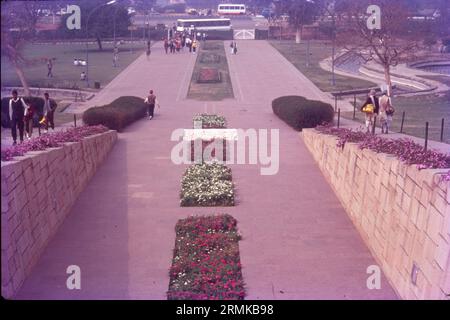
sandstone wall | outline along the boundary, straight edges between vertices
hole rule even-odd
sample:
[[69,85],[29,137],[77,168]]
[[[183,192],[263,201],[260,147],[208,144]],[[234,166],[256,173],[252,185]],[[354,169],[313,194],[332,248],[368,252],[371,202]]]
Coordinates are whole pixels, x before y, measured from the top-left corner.
[[[441,181],[439,174],[448,170],[435,169],[419,170],[414,166],[405,165],[394,157],[384,154],[378,154],[370,150],[360,150],[356,144],[347,143],[343,149],[336,146],[337,140],[334,136],[319,134],[315,129],[305,129],[301,134],[306,145],[346,210],[349,216],[391,283],[401,297],[405,299],[444,299],[450,296],[450,183]],[[415,273],[417,283],[412,282]]]
[[61,147],[40,151],[30,152],[22,157],[17,157],[15,161],[1,162],[1,253],[2,297],[11,298],[19,289],[25,279],[39,259],[47,244],[67,215],[70,211],[72,206],[113,146],[117,139],[117,131],[108,132],[91,136],[79,142],[65,144]]

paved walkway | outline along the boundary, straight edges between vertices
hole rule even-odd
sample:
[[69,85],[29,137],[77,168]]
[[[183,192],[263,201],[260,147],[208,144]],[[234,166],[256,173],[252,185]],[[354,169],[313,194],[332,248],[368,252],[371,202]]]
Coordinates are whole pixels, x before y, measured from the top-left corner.
[[[99,101],[106,103],[121,95],[145,95],[149,88],[155,89],[162,107],[153,121],[141,120],[127,128],[119,137],[117,144],[80,197],[56,235],[50,242],[40,261],[18,294],[18,298],[49,299],[164,299],[168,286],[168,275],[175,238],[174,227],[178,219],[194,214],[229,213],[237,219],[243,239],[240,243],[241,259],[249,299],[393,299],[397,297],[383,276],[381,290],[367,290],[366,285],[366,268],[376,263],[297,133],[272,114],[271,105],[273,98],[287,94],[300,94],[310,98],[321,99],[322,93],[265,41],[240,41],[238,55],[228,57],[236,99],[206,103],[185,99],[195,54],[165,55],[160,45],[155,47],[149,62],[142,56],[105,89]],[[175,143],[170,141],[170,135],[175,128],[191,128],[193,115],[201,111],[215,112],[225,115],[231,128],[280,128],[280,169],[278,175],[261,177],[258,165],[232,165],[233,179],[236,184],[238,206],[229,208],[179,208],[180,180],[186,166],[175,166],[170,159],[170,152]],[[70,291],[65,288],[67,266],[73,264],[80,265],[82,274],[82,291]]]

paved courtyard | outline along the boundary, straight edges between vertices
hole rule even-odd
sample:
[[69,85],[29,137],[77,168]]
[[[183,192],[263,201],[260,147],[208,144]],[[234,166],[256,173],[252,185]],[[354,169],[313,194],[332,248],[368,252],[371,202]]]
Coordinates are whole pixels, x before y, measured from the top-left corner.
[[[297,133],[272,114],[271,101],[278,96],[293,94],[323,100],[323,94],[306,78],[265,41],[240,41],[238,55],[228,57],[235,98],[218,102],[201,102],[185,99],[196,56],[192,54],[164,55],[161,43],[154,46],[149,62],[143,54],[89,103],[95,105],[107,103],[120,96],[133,95],[144,97],[150,88],[154,89],[162,106],[152,121],[142,120],[130,126],[120,135],[117,144],[82,194],[18,294],[18,299],[165,299],[169,281],[168,275],[175,238],[174,226],[179,219],[195,214],[229,213],[238,220],[238,227],[243,236],[239,246],[248,299],[397,299],[396,294],[383,276],[380,290],[370,290],[366,288],[367,266],[377,264],[356,230]],[[173,129],[191,127],[193,115],[205,111],[226,116],[230,128],[280,129],[280,167],[278,175],[262,176],[258,165],[231,165],[237,196],[237,206],[224,208],[180,208],[179,203],[180,179],[186,167],[172,164],[169,153],[176,142],[169,141]],[[73,264],[81,266],[81,290],[70,291],[66,287],[66,267]]]

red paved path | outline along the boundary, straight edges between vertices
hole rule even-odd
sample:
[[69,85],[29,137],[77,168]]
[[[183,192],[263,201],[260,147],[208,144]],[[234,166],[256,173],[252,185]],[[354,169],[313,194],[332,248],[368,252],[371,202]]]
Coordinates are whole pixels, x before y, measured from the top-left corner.
[[[71,299],[86,298],[164,299],[168,284],[168,275],[175,238],[174,227],[177,220],[191,214],[228,213],[237,218],[243,239],[240,243],[241,259],[249,299],[389,299],[397,297],[384,277],[381,290],[367,290],[366,285],[366,267],[376,263],[296,132],[290,128],[272,114],[270,103],[273,98],[286,94],[300,94],[313,98],[320,98],[320,92],[265,41],[238,42],[239,55],[229,57],[232,79],[237,99],[208,103],[184,100],[188,82],[195,56],[187,54],[165,56],[160,46],[155,47],[149,62],[143,56],[120,76],[121,81],[114,81],[105,90],[99,102],[108,102],[119,95],[138,94],[145,95],[149,88],[155,89],[163,109],[152,121],[142,120],[130,126],[120,137],[110,155],[82,194],[68,217],[49,245],[35,269],[20,291],[18,298],[42,299],[47,298]],[[206,110],[224,114],[232,128],[280,128],[280,169],[278,175],[261,177],[258,165],[232,165],[239,205],[231,208],[179,208],[180,178],[186,166],[175,166],[169,159],[173,144],[169,136],[175,128],[189,128],[193,114]],[[70,291],[65,288],[65,268],[71,264],[80,265],[82,273],[82,291]]]

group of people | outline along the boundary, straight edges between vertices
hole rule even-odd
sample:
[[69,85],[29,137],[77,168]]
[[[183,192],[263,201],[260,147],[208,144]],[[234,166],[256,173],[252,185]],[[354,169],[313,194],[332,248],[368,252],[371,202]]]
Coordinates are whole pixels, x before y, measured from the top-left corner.
[[[20,144],[24,141],[24,135],[27,139],[31,139],[33,130],[33,120],[36,113],[37,115],[37,109],[31,100],[25,101],[24,98],[18,96],[18,92],[15,88],[12,92],[12,97],[9,101],[9,117],[11,128],[11,132],[13,140],[13,145],[17,145],[17,129],[19,133]],[[54,113],[57,107],[57,103],[52,99],[50,99],[49,93],[45,91],[44,95],[43,116],[38,125],[44,125],[45,131],[46,133],[50,126],[54,131]]]
[[368,133],[373,125],[376,118],[378,117],[381,125],[382,133],[384,134],[388,134],[394,113],[395,111],[392,105],[391,98],[386,90],[382,91],[382,96],[378,98],[374,89],[370,89],[367,99],[363,105],[360,110],[365,114],[365,125]]
[[191,37],[183,34],[182,36],[178,35],[175,37],[170,39],[166,38],[164,40],[164,47],[166,54],[171,53],[178,53],[183,50],[186,46],[188,48],[190,53],[194,53],[195,54],[199,45],[197,40],[195,39],[197,38],[191,39]]

